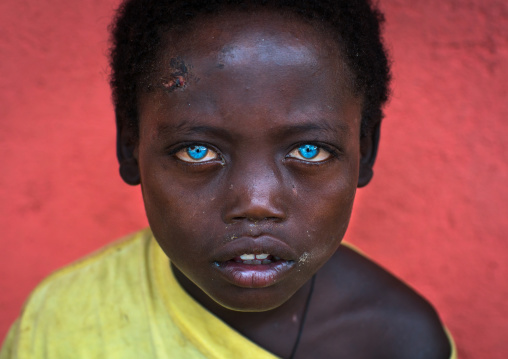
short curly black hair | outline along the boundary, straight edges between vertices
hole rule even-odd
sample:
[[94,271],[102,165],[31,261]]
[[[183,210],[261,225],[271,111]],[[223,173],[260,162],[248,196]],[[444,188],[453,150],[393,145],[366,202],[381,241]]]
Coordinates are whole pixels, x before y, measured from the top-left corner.
[[363,137],[383,119],[383,107],[389,96],[390,69],[387,53],[382,41],[381,32],[384,17],[377,7],[369,0],[125,0],[120,6],[111,27],[111,45],[110,56],[111,76],[110,81],[115,109],[117,128],[130,127],[136,135],[139,131],[137,99],[141,89],[141,81],[148,76],[156,64],[159,50],[164,46],[163,39],[164,34],[176,28],[192,24],[192,19],[199,15],[212,15],[231,10],[245,10],[268,9],[287,14],[295,14],[303,19],[322,24],[337,38],[344,58],[337,61],[345,61],[352,75],[352,85],[357,95],[363,96],[361,133]]

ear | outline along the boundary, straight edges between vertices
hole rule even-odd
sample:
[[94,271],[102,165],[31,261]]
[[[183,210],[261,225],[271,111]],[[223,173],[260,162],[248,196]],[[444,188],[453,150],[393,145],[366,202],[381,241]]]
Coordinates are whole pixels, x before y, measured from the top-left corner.
[[360,155],[361,153],[359,173],[358,187],[364,187],[369,183],[373,176],[373,168],[377,154],[380,136],[380,128],[381,122],[379,122],[369,130],[367,134],[362,136],[360,140]]
[[118,121],[117,124],[117,157],[119,164],[119,170],[121,178],[129,185],[136,185],[140,184],[140,173],[136,154],[138,143],[138,139],[137,130],[131,126],[123,124]]

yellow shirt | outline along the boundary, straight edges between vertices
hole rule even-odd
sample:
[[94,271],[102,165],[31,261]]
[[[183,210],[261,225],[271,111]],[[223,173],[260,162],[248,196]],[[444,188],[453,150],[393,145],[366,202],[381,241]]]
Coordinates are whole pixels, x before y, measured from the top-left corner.
[[188,295],[179,285],[170,270],[169,261],[156,242],[150,230],[146,229],[111,245],[51,275],[36,288],[25,305],[21,316],[11,328],[0,353],[0,359],[61,359],[78,358],[89,359],[100,358],[117,359],[162,358],[218,358],[271,359],[275,356],[241,335],[205,309]]

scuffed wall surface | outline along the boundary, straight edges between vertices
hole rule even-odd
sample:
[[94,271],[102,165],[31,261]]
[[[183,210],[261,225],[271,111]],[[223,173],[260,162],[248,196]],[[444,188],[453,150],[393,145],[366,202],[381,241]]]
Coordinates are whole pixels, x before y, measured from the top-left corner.
[[[508,231],[508,143],[508,3],[503,0],[418,1],[382,0],[380,5],[387,15],[386,38],[394,63],[393,97],[387,109],[374,181],[360,191],[347,239],[355,243],[379,262],[408,282],[432,301],[456,338],[461,358],[505,359],[508,354],[508,284],[508,242],[505,238]],[[94,0],[77,2],[59,0],[35,1],[5,0],[0,3],[0,142],[2,151],[0,185],[0,224],[3,230],[0,269],[0,336],[4,336],[30,290],[48,273],[116,238],[146,225],[139,189],[125,186],[118,177],[114,154],[114,122],[107,80],[107,26],[117,1]]]

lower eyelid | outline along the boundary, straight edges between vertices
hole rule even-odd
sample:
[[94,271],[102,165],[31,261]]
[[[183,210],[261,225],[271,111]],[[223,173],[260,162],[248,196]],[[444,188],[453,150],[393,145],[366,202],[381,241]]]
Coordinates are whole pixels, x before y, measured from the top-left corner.
[[[220,154],[215,150],[207,146],[198,144],[193,146],[192,144],[178,149],[173,151],[172,155],[178,159],[183,162],[196,164],[199,163],[206,163],[220,158]],[[207,152],[203,158],[197,159],[192,158],[187,152],[189,148],[195,146],[199,146],[207,148]],[[206,158],[210,156],[212,158]]]
[[[323,162],[335,156],[334,152],[320,145],[315,145],[318,149],[319,153],[315,156],[317,157],[310,158],[306,158],[300,155],[299,150],[299,149],[306,144],[300,145],[292,150],[288,153],[287,158],[295,158],[295,159],[307,162],[314,162],[316,163]],[[315,158],[320,156],[325,152],[326,157],[322,159],[317,159]]]

